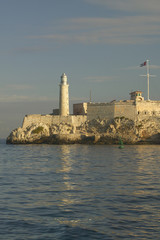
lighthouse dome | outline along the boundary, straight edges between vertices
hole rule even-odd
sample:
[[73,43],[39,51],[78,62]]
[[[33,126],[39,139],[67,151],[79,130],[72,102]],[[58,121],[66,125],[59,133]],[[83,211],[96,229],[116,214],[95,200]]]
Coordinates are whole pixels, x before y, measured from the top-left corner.
[[61,77],[61,84],[67,85],[65,84],[67,84],[67,77],[65,73],[63,73]]

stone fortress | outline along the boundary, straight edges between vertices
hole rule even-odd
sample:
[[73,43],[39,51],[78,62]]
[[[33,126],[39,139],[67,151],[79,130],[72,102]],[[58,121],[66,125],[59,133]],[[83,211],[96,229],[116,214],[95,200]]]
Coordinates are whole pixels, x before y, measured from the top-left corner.
[[115,100],[111,102],[105,103],[81,102],[83,103],[73,104],[73,114],[69,114],[69,87],[66,74],[64,73],[61,77],[60,85],[59,104],[59,109],[54,109],[52,114],[46,115],[37,114],[27,115],[24,118],[22,126],[12,131],[5,142],[13,144],[39,143],[56,144],[71,144],[75,143],[88,144],[117,144],[121,138],[125,144],[140,144],[149,143],[160,144],[160,101],[144,100],[141,91],[135,91],[130,93],[130,100],[118,101]]
[[61,77],[60,87],[59,102],[59,109],[54,109],[52,114],[48,115],[35,114],[31,115],[26,115],[23,122],[23,129],[30,125],[34,123],[41,124],[39,123],[46,124],[60,124],[61,122],[65,123],[72,124],[76,127],[80,126],[80,125],[88,120],[97,119],[104,119],[109,120],[113,119],[117,117],[124,117],[130,119],[134,121],[140,121],[148,118],[149,117],[160,117],[160,101],[145,100],[142,96],[142,91],[135,91],[130,93],[130,100],[124,100],[116,101],[116,100],[106,103],[83,102],[81,103],[73,104],[73,115],[69,115],[69,86],[67,81],[67,77],[64,72]]
[[128,118],[132,120],[142,120],[151,116],[160,116],[160,101],[156,101],[146,100],[142,97],[142,92],[140,91],[135,91],[130,93],[130,100],[123,100],[117,101],[115,100],[108,103],[91,103],[93,102],[75,104],[73,105],[73,109],[74,115],[86,115],[88,120],[97,119],[97,118],[101,119],[105,119],[104,118],[109,120],[118,117],[123,117]]

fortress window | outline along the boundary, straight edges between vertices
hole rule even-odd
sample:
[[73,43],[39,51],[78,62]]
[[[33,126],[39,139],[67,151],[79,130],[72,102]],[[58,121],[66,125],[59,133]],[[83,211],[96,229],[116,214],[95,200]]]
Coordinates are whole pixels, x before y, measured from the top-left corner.
[[138,112],[138,116],[140,114],[139,110]]
[[153,111],[153,115],[155,115],[155,111]]
[[145,116],[147,113],[148,112],[145,112]]

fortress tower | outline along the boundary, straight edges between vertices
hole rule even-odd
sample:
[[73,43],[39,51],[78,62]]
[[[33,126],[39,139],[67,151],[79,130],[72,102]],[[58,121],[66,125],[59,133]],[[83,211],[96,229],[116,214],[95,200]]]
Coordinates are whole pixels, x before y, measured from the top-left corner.
[[65,73],[63,73],[61,77],[60,89],[59,102],[59,115],[64,116],[68,116],[69,114],[69,86],[67,82],[67,77]]
[[130,95],[131,95],[130,100],[135,100],[133,101],[140,100],[138,101],[142,100],[140,101],[144,100],[144,97],[142,97],[142,91],[133,91],[135,92],[131,92]]

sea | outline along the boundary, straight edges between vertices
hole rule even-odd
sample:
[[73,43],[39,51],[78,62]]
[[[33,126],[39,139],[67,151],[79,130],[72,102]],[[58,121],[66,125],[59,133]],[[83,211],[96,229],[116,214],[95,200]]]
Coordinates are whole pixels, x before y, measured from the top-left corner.
[[44,144],[38,145],[7,145],[2,141],[0,144],[0,239],[3,240],[72,240],[111,240],[126,239],[130,240],[135,239],[160,239],[160,145],[126,145],[121,149],[115,145],[48,145]]

